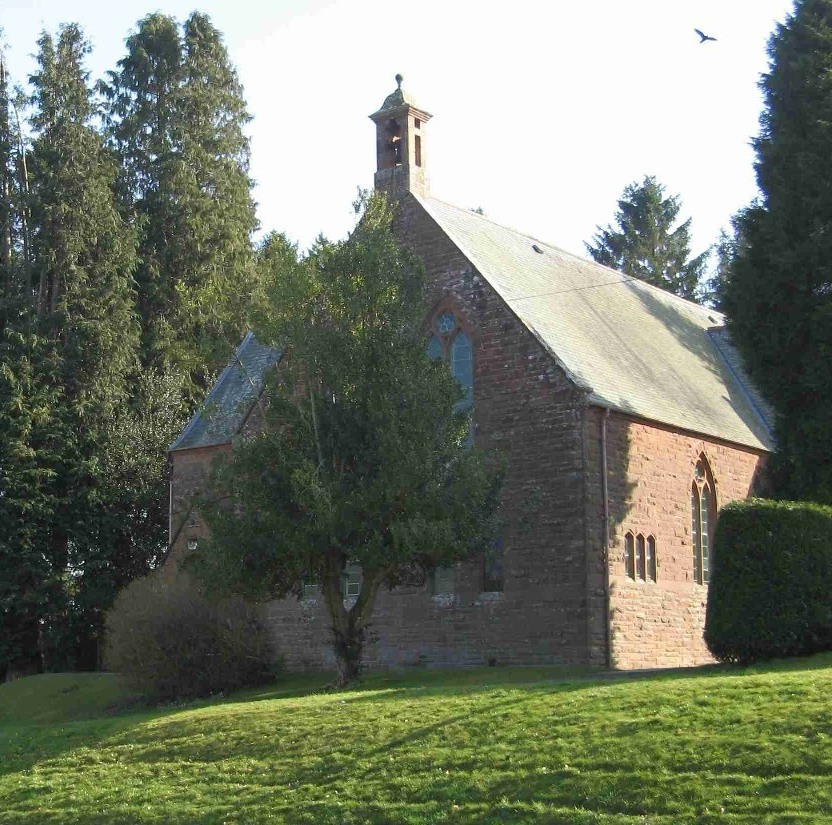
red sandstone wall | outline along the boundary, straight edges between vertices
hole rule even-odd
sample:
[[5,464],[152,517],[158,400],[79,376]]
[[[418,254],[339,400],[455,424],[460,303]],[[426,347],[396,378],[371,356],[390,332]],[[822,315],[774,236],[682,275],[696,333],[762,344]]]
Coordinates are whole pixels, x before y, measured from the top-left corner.
[[170,540],[175,540],[165,569],[173,571],[177,561],[187,553],[189,541],[205,535],[206,529],[197,512],[191,510],[190,497],[203,488],[212,461],[216,457],[230,450],[230,445],[221,445],[215,447],[195,448],[171,452],[172,465],[171,476],[171,533]]
[[[714,477],[717,507],[748,496],[762,463],[762,454],[714,440],[681,433],[611,413],[607,425],[608,476],[610,509],[609,575],[610,583],[610,627],[613,666],[624,669],[694,665],[712,661],[703,640],[707,587],[694,582],[691,537],[690,490],[696,463],[701,453],[707,457]],[[599,515],[596,528],[590,531],[590,543],[595,548],[590,593],[596,615],[603,615],[602,516],[600,435],[603,412],[595,407],[589,411],[587,432],[589,509]],[[657,537],[658,581],[634,581],[626,575],[624,560],[624,537],[627,531]],[[603,626],[596,621],[593,636],[596,646],[602,645]]]
[[[509,462],[509,475],[503,496],[504,534],[504,592],[482,593],[482,564],[479,559],[457,566],[454,597],[432,597],[427,586],[397,589],[379,596],[366,657],[369,666],[448,665],[479,665],[489,663],[582,663],[588,661],[582,431],[583,399],[474,269],[416,203],[405,200],[399,222],[399,232],[425,261],[431,284],[429,307],[451,307],[463,318],[474,346],[475,437],[478,444],[503,450]],[[269,604],[266,609],[280,647],[290,667],[319,667],[333,664],[322,603],[286,600]]]
[[[430,307],[452,308],[463,318],[474,347],[475,438],[478,444],[504,451],[510,470],[504,493],[504,592],[482,593],[482,566],[478,560],[458,565],[453,597],[432,597],[426,585],[380,593],[366,656],[368,666],[569,663],[606,663],[607,651],[605,568],[603,561],[600,430],[602,411],[591,408],[461,254],[413,200],[404,200],[398,231],[425,261],[431,285]],[[608,419],[608,475],[610,502],[610,615],[613,664],[621,669],[697,664],[710,660],[702,642],[706,588],[692,582],[689,499],[693,469],[700,452],[707,456],[714,475],[718,506],[747,495],[760,461],[758,453],[638,422],[614,413]],[[323,604],[289,599],[263,606],[281,651],[292,669],[333,666]],[[659,567],[657,583],[628,580],[624,570],[623,539],[626,530],[657,536]],[[206,466],[218,448],[176,452],[173,456],[173,520],[183,519],[183,500],[203,480]],[[187,540],[202,531],[198,522],[182,529],[175,553],[186,552]]]

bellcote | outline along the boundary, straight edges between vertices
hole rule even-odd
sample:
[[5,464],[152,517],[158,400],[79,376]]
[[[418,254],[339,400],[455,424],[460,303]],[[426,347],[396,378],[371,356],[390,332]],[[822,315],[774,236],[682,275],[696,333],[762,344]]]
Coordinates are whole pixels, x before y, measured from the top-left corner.
[[374,179],[375,189],[386,192],[392,197],[397,197],[408,191],[427,197],[429,187],[425,169],[425,125],[432,115],[420,108],[412,97],[402,89],[402,75],[396,74],[397,89],[387,97],[379,110],[370,116],[376,125],[377,168]]

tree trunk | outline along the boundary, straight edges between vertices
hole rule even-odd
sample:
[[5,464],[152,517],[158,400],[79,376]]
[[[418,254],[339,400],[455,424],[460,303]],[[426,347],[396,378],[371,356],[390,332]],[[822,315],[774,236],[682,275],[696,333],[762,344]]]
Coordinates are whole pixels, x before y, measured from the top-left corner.
[[[11,136],[8,117],[9,103],[4,59],[0,54],[0,264],[3,268],[4,280],[9,278],[8,268],[11,262],[12,240],[12,223],[11,190],[9,175],[11,147]],[[8,299],[7,283],[3,284],[2,299]]]
[[354,684],[358,681],[363,668],[362,660],[366,631],[379,588],[386,572],[385,570],[364,570],[361,591],[354,605],[348,609],[343,598],[341,561],[332,558],[328,564],[322,582],[324,596],[329,617],[338,671],[337,687],[344,688]]
[[338,671],[337,682],[337,687],[345,688],[355,684],[359,680],[363,667],[362,658],[364,642],[364,627],[359,628],[350,622],[346,632],[333,628],[333,645],[336,657]]

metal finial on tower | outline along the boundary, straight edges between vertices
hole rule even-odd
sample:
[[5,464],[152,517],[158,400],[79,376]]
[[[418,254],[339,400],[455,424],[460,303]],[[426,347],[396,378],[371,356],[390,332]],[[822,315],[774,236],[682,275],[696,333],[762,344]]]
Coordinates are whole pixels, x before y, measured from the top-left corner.
[[396,79],[398,89],[400,90],[402,85],[403,80],[403,76],[399,73],[398,72],[395,76],[395,81]]

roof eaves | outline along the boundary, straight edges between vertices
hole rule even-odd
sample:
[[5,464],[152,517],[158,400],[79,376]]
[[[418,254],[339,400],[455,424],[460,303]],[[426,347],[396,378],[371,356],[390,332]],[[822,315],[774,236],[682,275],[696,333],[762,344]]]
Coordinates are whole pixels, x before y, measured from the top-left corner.
[[587,400],[590,405],[616,412],[637,420],[656,425],[684,431],[697,436],[716,439],[727,444],[732,444],[764,452],[772,452],[773,446],[757,438],[740,439],[727,436],[723,433],[698,428],[682,427],[676,421],[647,416],[594,393],[589,395]]

